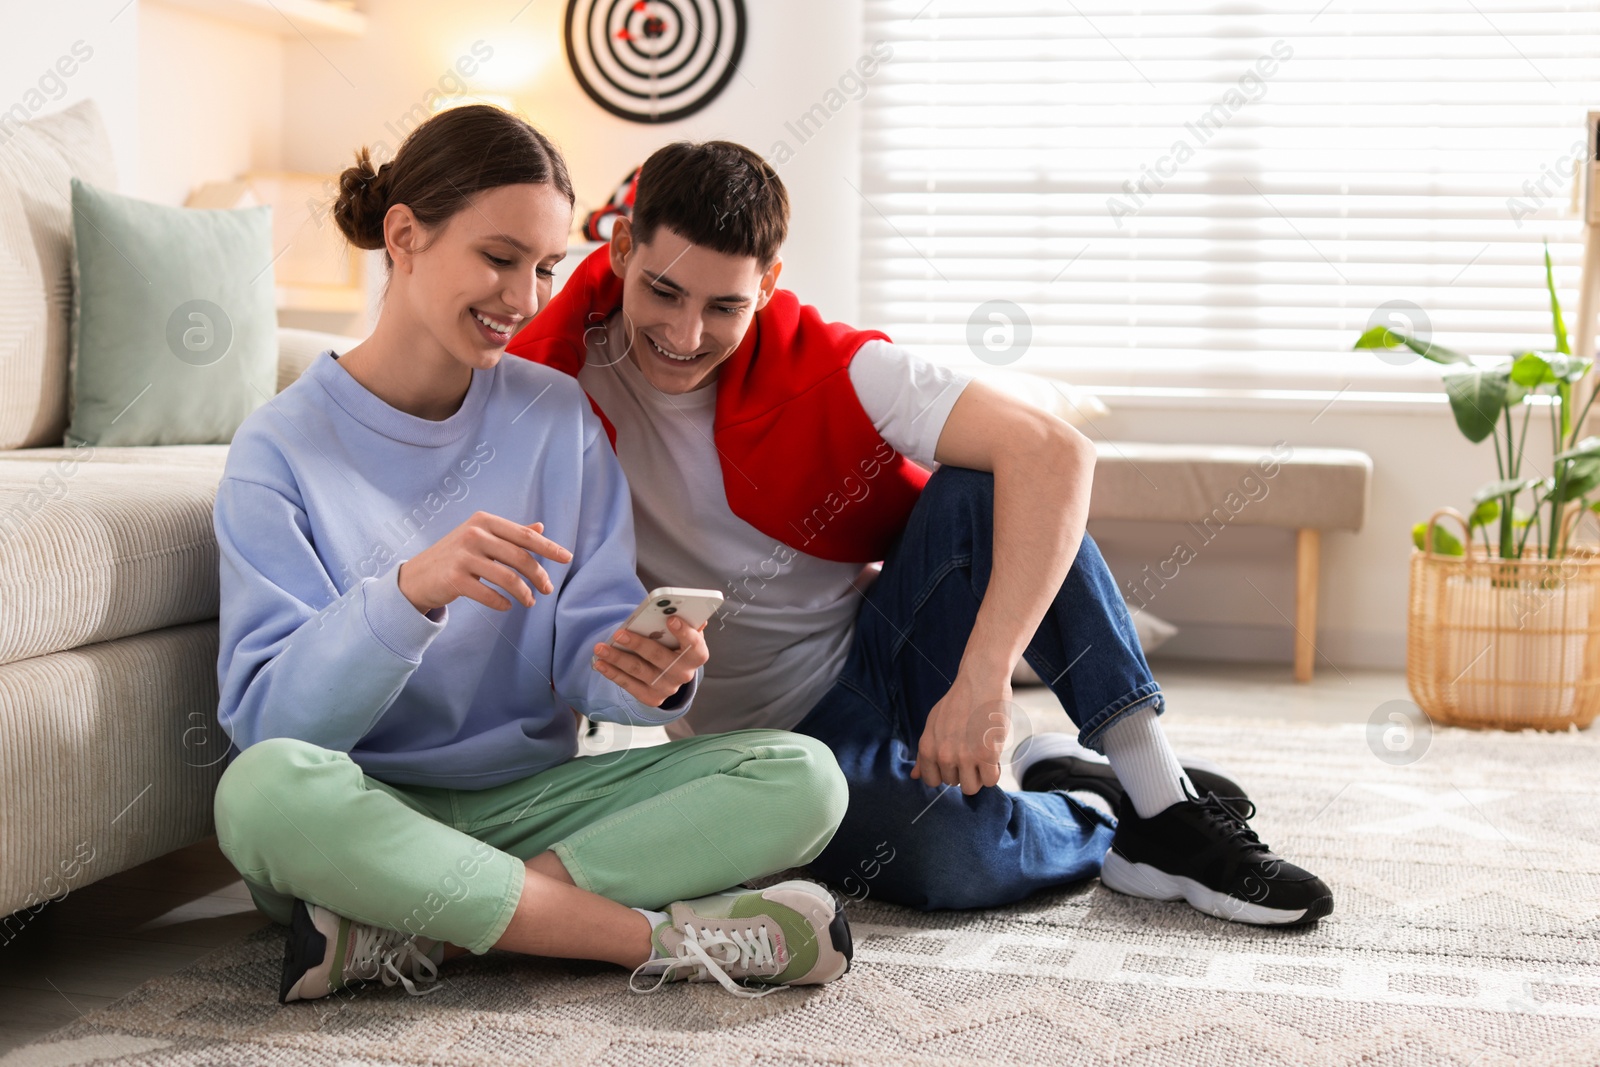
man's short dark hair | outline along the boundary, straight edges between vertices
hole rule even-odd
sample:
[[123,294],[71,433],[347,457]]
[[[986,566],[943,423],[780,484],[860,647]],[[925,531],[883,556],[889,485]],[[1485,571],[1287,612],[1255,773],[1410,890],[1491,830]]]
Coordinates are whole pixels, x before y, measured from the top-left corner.
[[764,269],[774,262],[786,237],[789,212],[787,192],[776,172],[759,154],[741,145],[726,141],[672,143],[654,152],[641,167],[632,219],[634,240],[649,244],[660,227],[668,228],[690,242],[729,255],[754,257]]

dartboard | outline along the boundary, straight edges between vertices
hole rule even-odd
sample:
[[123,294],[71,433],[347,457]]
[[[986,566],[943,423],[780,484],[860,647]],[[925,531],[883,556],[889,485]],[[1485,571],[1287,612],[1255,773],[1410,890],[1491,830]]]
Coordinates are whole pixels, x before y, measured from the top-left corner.
[[564,28],[569,65],[585,91],[599,106],[624,119],[644,123],[670,122],[691,115],[713,100],[732,79],[741,57],[745,36],[745,15],[742,0],[569,0]]

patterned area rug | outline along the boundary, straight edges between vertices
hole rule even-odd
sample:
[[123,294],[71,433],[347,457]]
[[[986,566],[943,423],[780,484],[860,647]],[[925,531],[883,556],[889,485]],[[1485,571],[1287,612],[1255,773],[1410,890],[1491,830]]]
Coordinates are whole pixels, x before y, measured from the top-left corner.
[[1336,890],[1336,912],[1312,930],[1288,932],[1229,926],[1185,907],[1120,898],[1093,881],[987,912],[922,914],[867,900],[851,907],[858,949],[854,970],[831,987],[740,1002],[713,986],[677,985],[651,997],[628,994],[619,970],[492,955],[451,969],[439,992],[422,999],[384,988],[316,1004],[281,1007],[275,1001],[282,933],[274,927],[142,988],[43,1041],[0,1058],[0,1065],[111,1062],[168,1067],[195,1064],[639,1064],[894,1064],[1394,1065],[1600,1065],[1600,734],[1545,736],[1436,730],[1422,759],[1403,764],[1363,727],[1173,723],[1169,729],[1180,750],[1227,763],[1262,805],[1256,827],[1282,853],[1321,874]]

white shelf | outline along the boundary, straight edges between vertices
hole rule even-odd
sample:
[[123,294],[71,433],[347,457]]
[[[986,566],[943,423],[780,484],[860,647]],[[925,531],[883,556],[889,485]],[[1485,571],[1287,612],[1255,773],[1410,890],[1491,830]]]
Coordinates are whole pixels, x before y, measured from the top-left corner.
[[365,14],[318,0],[156,0],[167,5],[203,13],[216,18],[272,33],[285,38],[322,36],[359,37],[365,33],[367,20]]

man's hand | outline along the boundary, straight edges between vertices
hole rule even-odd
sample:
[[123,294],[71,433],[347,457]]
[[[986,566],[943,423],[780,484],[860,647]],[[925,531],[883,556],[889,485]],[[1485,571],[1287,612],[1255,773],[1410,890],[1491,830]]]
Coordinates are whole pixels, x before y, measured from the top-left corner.
[[614,644],[595,645],[594,668],[647,706],[658,707],[694,677],[695,672],[710,659],[702,632],[704,624],[698,628],[689,627],[678,618],[670,618],[667,624],[680,647],[674,651],[654,639],[620,629],[613,637]]
[[961,671],[949,691],[930,711],[917,748],[917,761],[910,776],[932,787],[957,786],[968,796],[976,794],[981,787],[997,785],[1000,775],[1000,757],[1009,739],[1011,727],[1012,691],[1008,674],[984,685],[976,683]]

